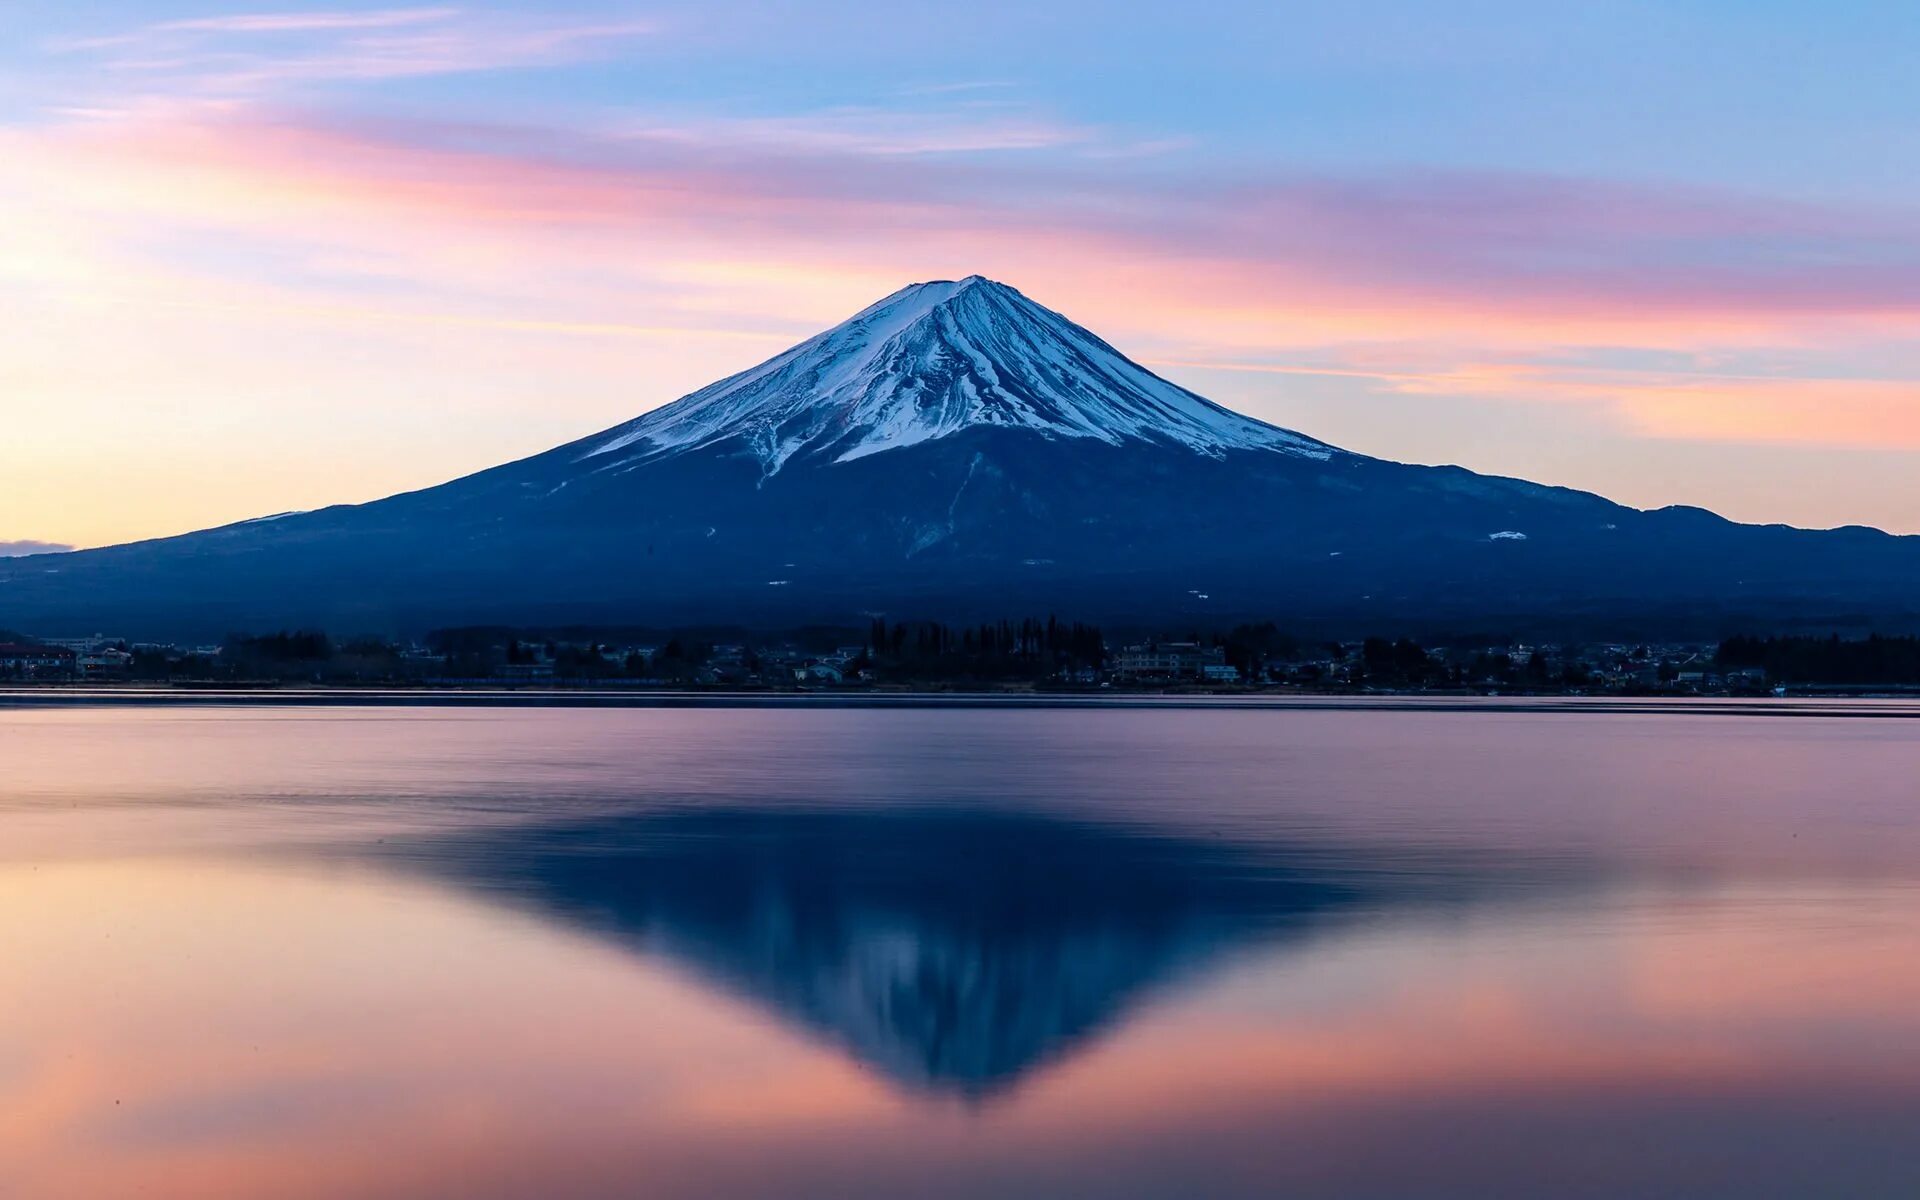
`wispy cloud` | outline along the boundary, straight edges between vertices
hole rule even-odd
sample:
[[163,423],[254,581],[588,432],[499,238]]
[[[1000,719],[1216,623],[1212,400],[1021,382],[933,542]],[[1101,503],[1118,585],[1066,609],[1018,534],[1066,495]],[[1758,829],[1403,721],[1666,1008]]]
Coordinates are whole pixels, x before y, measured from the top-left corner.
[[1920,313],[1920,214],[1812,205],[1696,189],[1468,173],[1318,177],[1127,179],[1120,165],[939,158],[940,151],[1060,143],[1083,135],[1069,127],[975,127],[860,111],[809,118],[695,119],[592,138],[547,130],[312,120],[287,113],[166,113],[146,119],[93,121],[9,136],[14,173],[38,173],[49,191],[152,218],[310,235],[330,216],[352,213],[373,230],[420,223],[484,245],[487,230],[598,230],[608,237],[730,240],[748,236],[759,260],[776,263],[802,249],[846,262],[895,256],[905,263],[954,252],[956,269],[1007,261],[1028,278],[1140,277],[1165,304],[1213,325],[1217,347],[1302,339],[1339,340],[1423,327],[1434,337],[1483,329],[1491,317],[1535,343],[1666,345],[1672,333],[1693,346],[1763,337],[1818,338],[1820,322],[1909,323]]
[[559,65],[605,54],[656,29],[652,21],[604,21],[554,14],[508,16],[444,7],[417,7],[347,12],[262,12],[165,21],[122,32],[60,43],[53,50],[90,56],[99,70],[153,92],[205,96],[252,97],[314,83],[392,79]]
[[1550,363],[1507,362],[1470,365],[1453,371],[1399,377],[1384,381],[1394,390],[1414,394],[1598,405],[1617,415],[1632,431],[1652,438],[1848,447],[1920,447],[1920,378],[1893,379],[1729,374],[1707,370],[1688,372],[1564,367]]
[[621,135],[631,139],[782,154],[908,156],[1050,149],[1094,143],[1099,134],[1085,127],[997,109],[904,110],[898,107],[849,106],[815,112],[778,116],[693,116],[628,123]]
[[[1683,317],[1709,325],[1920,313],[1920,213],[1819,205],[1701,189],[1471,172],[1133,180],[1097,164],[1026,160],[894,162],[943,149],[1059,144],[1089,135],[1068,126],[992,126],[858,110],[792,118],[692,118],[589,136],[532,128],[316,120],[292,114],[207,111],[15,133],[22,158],[83,187],[90,175],[134,173],[160,186],[115,191],[114,202],[300,225],[312,215],[288,201],[467,225],[646,226],[665,218],[722,233],[741,223],[781,226],[794,236],[871,234],[875,214],[911,219],[914,230],[968,236],[990,251],[997,235],[1046,235],[1077,255],[1105,251],[1117,265],[1146,256],[1233,307],[1256,306],[1309,289],[1328,310],[1505,312],[1549,323],[1588,318],[1597,324]],[[224,196],[193,194],[188,185],[223,189]]]
[[1814,374],[1732,374],[1707,368],[1680,371],[1570,365],[1521,349],[1503,361],[1439,363],[1405,369],[1322,363],[1255,363],[1164,358],[1155,365],[1212,371],[1241,371],[1361,382],[1386,394],[1575,407],[1600,413],[1626,433],[1665,440],[1838,447],[1920,449],[1920,360],[1906,378],[1863,378]]
[[1015,87],[1013,80],[970,80],[912,85],[898,89],[896,94],[904,96],[927,96],[1002,90]]
[[395,9],[352,12],[268,12],[176,20],[158,23],[147,28],[154,32],[265,33],[304,32],[388,28],[442,21],[458,16],[460,10],[448,7]]

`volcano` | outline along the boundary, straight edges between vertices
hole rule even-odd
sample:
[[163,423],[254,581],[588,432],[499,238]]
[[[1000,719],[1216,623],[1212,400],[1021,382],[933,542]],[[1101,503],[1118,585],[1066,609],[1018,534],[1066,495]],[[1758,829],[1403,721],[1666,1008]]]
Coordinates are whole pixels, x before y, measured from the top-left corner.
[[910,285],[774,358],[619,426],[525,459],[417,492],[109,548],[0,561],[0,628],[103,628],[181,637],[300,625],[389,634],[464,623],[739,624],[767,627],[888,617],[963,619],[1033,613],[1162,626],[1258,617],[1348,632],[1502,627],[1686,636],[1778,625],[1912,625],[1920,583],[1920,540],[1857,527],[1823,531],[1735,524],[1698,508],[1633,509],[1578,490],[1366,457],[1231,411],[1153,374],[1090,332],[1005,285],[979,277]]

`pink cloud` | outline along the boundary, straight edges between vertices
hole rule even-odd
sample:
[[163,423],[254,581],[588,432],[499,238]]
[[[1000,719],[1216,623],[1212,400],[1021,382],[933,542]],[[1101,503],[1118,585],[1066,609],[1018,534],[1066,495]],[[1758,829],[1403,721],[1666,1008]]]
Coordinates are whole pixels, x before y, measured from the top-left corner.
[[115,169],[221,183],[234,198],[227,215],[253,221],[243,195],[293,197],[359,211],[477,225],[622,226],[674,221],[709,234],[772,229],[809,242],[858,232],[890,243],[908,237],[978,246],[980,256],[1039,238],[1055,248],[1045,259],[1100,259],[1185,276],[1234,307],[1291,301],[1306,288],[1329,310],[1421,314],[1457,309],[1509,312],[1529,319],[1696,318],[1708,324],[1805,315],[1920,314],[1920,219],[1909,213],[1844,210],[1715,192],[1505,175],[1423,173],[1355,178],[1144,182],[1097,163],[1041,168],[1006,163],[886,161],[919,151],[1058,143],[1081,135],[1069,128],[1015,123],[979,126],[853,112],[825,117],[648,124],[621,137],[566,137],[547,131],[405,124],[340,124],[258,114],[58,130],[40,136]]
[[971,111],[916,111],[897,108],[849,107],[814,113],[773,117],[683,118],[640,122],[620,136],[642,142],[784,154],[891,156],[976,153],[986,151],[1047,149],[1094,143],[1094,131],[1059,122],[1018,114]]
[[[30,387],[40,411],[78,410],[80,392],[258,395],[288,373],[283,346],[310,336],[316,371],[370,403],[405,404],[378,382],[439,378],[480,329],[511,380],[516,345],[532,378],[568,378],[579,432],[626,417],[765,356],[908,281],[982,272],[1011,282],[1175,374],[1215,366],[1346,389],[1341,395],[1429,400],[1438,407],[1531,404],[1625,437],[1776,444],[1920,446],[1920,356],[1909,352],[1920,307],[1920,219],[1900,211],[1825,207],[1705,190],[1501,175],[1421,172],[1348,178],[1176,176],[1084,157],[921,153],[958,127],[832,114],[811,127],[702,119],[582,136],[543,128],[337,120],[224,101],[156,105],[38,128],[0,127],[0,216],[21,250],[0,258],[0,295],[17,294],[50,332],[10,370],[10,388]],[[1863,345],[1893,346],[1870,380],[1842,380],[1820,367]],[[69,533],[67,509],[23,517],[50,535],[89,542],[180,527]],[[411,458],[355,487],[360,498],[422,481]],[[488,457],[561,439],[559,423],[487,444]],[[1788,364],[1777,379],[1723,364],[1772,349]],[[92,380],[79,362],[139,362],[137,377]],[[1656,371],[1621,367],[1613,359],[1660,352],[1673,360]],[[251,344],[223,357],[220,332],[245,326]],[[329,365],[343,343],[380,369]],[[80,305],[114,308],[96,321],[55,319]],[[1296,424],[1280,390],[1260,415]],[[299,494],[300,504],[330,499],[330,478]],[[191,364],[177,350],[186,335],[205,347]],[[477,450],[444,472],[486,463]],[[1422,458],[1464,457],[1438,445]],[[281,495],[251,511],[288,507]]]
[[120,33],[68,41],[55,49],[99,55],[97,66],[106,73],[140,79],[158,95],[257,96],[330,81],[408,78],[562,64],[595,57],[634,38],[655,32],[654,22],[641,20],[593,21],[556,14],[505,16],[466,13],[453,7],[418,7],[354,12],[265,12],[167,21]]
[[385,28],[445,20],[458,15],[459,9],[442,7],[396,9],[353,12],[269,12],[167,21],[148,27],[153,30],[169,31],[231,33],[266,33]]
[[[777,151],[755,143],[770,130],[708,138],[709,124],[616,137],[563,137],[546,130],[405,123],[328,123],[285,113],[199,107],[1,135],[16,174],[38,174],[44,191],[115,226],[247,233],[265,240],[324,246],[327,262],[367,264],[369,274],[473,286],[488,262],[598,275],[610,287],[730,279],[766,296],[767,280],[789,279],[800,306],[786,320],[824,319],[910,277],[979,271],[1004,276],[1104,328],[1143,331],[1161,359],[1227,362],[1252,352],[1330,345],[1462,342],[1525,359],[1544,347],[1606,345],[1683,348],[1817,343],[1909,328],[1920,307],[1920,224],[1899,213],[1835,210],[1745,196],[1511,176],[1453,175],[1129,184],[1125,174],[1090,162],[1046,169],[1005,162],[904,159],[862,143],[863,130]],[[579,324],[614,326],[603,314],[581,312]]]

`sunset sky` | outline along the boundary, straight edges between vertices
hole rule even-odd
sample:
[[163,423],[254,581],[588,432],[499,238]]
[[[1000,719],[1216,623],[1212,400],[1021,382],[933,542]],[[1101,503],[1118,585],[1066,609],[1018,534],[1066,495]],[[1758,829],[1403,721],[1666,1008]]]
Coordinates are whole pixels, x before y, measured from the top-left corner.
[[0,29],[0,541],[99,545],[425,486],[612,425],[774,353],[910,281],[984,273],[1068,314],[1165,376],[1253,415],[1365,453],[1574,484],[1638,506],[1692,502],[1747,520],[1920,529],[1920,5],[1752,0],[1546,5],[1534,0],[1315,3],[642,3],[289,5],[209,0],[7,0]]

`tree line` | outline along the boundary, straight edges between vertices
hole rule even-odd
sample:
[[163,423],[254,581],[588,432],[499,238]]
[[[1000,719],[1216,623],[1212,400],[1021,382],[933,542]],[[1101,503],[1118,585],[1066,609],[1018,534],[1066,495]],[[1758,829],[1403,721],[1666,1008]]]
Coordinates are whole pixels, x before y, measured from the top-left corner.
[[1920,637],[1875,635],[1860,639],[1843,639],[1837,636],[1730,637],[1719,645],[1715,663],[1722,669],[1760,668],[1772,679],[1784,683],[1819,684],[1920,684]]
[[1031,618],[955,626],[936,621],[888,623],[883,617],[872,620],[866,643],[867,663],[859,664],[884,679],[1000,679],[1049,676],[1064,671],[1101,668],[1106,658],[1106,642],[1100,627],[1050,616],[1044,620]]

